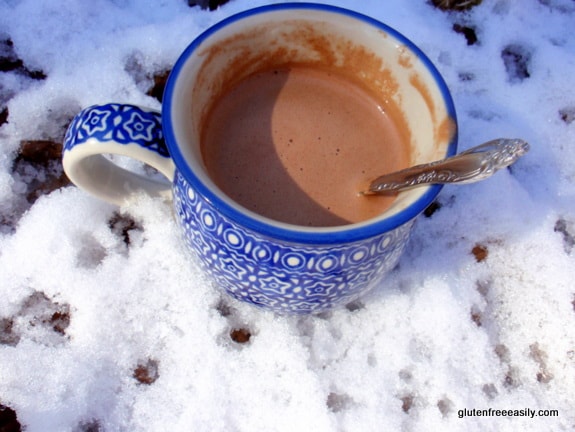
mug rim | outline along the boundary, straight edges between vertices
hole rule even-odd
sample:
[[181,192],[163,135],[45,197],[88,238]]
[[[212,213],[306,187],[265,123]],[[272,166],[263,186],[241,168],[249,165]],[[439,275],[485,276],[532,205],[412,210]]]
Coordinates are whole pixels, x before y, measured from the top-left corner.
[[[444,185],[426,185],[427,191],[405,208],[394,214],[382,219],[376,218],[357,223],[332,227],[306,227],[280,222],[261,216],[257,218],[250,215],[248,210],[243,212],[227,203],[202,182],[189,166],[178,145],[172,121],[172,109],[175,86],[184,65],[202,43],[212,35],[227,26],[243,19],[254,15],[285,10],[313,10],[344,15],[381,30],[388,34],[407,47],[427,69],[440,92],[448,116],[457,126],[457,118],[453,99],[445,81],[435,66],[419,47],[401,33],[380,21],[358,12],[331,5],[312,3],[281,3],[252,8],[227,17],[205,30],[194,39],[180,55],[171,71],[166,84],[162,105],[162,126],[167,147],[178,172],[225,217],[232,220],[245,227],[263,235],[296,243],[313,244],[325,244],[346,243],[365,239],[386,233],[414,219],[428,207],[439,193]],[[446,150],[446,157],[456,154],[458,135],[456,126]]]

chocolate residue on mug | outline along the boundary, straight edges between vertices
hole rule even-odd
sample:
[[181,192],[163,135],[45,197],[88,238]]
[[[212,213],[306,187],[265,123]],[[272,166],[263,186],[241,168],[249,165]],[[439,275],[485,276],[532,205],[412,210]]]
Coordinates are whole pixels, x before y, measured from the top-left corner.
[[407,69],[409,69],[413,67],[413,58],[411,54],[405,46],[403,46],[398,48],[399,56],[398,63],[403,67]]
[[412,85],[419,93],[423,99],[431,115],[433,121],[435,124],[437,119],[436,116],[436,108],[429,90],[421,79],[418,74],[412,73],[409,80]]
[[[399,85],[388,68],[386,68],[380,55],[369,50],[365,46],[358,45],[329,28],[329,24],[317,22],[311,23],[304,20],[292,20],[279,23],[260,24],[241,33],[219,41],[199,52],[199,56],[205,59],[199,72],[197,82],[192,97],[197,100],[205,100],[200,109],[199,125],[202,125],[212,106],[219,97],[244,78],[259,71],[295,65],[333,69],[343,75],[348,77],[374,95],[381,103],[382,108],[398,123],[406,141],[411,142],[409,128],[402,112],[396,105]],[[195,97],[197,93],[202,93],[209,92],[208,99]]]
[[341,47],[337,46],[333,48],[331,43],[335,40],[317,31],[317,25],[313,25],[301,22],[293,22],[294,28],[298,28],[295,31],[286,33],[286,40],[296,43],[298,47],[304,48],[307,52],[315,54],[318,59],[313,59],[314,56],[310,56],[310,64],[314,64],[318,63],[325,67],[336,67],[338,63],[338,57],[342,55]]
[[410,77],[410,82],[422,97],[430,113],[434,125],[434,142],[436,146],[439,146],[450,141],[453,137],[456,131],[455,120],[447,116],[443,119],[439,118],[437,106],[435,106],[434,99],[429,89],[421,79],[420,76],[414,73]]
[[456,124],[453,118],[446,116],[436,129],[435,134],[435,140],[436,144],[441,143],[445,143],[450,142],[453,138],[456,132]]

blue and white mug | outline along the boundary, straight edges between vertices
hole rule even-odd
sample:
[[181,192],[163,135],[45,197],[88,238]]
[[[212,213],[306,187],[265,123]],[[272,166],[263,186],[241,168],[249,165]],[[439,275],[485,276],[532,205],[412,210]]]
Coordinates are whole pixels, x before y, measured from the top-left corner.
[[[103,199],[120,205],[143,191],[152,195],[171,197],[185,241],[205,271],[218,286],[237,299],[280,313],[314,313],[353,301],[375,287],[397,263],[408,240],[414,220],[434,199],[441,189],[439,185],[424,186],[399,193],[392,206],[378,217],[359,223],[333,227],[306,227],[277,222],[250,211],[231,200],[211,180],[203,163],[200,150],[200,129],[207,110],[218,93],[231,79],[236,80],[270,66],[299,63],[334,68],[353,68],[356,75],[369,88],[384,92],[400,107],[410,134],[410,164],[415,165],[454,155],[456,151],[456,115],[448,88],[432,63],[413,43],[393,29],[369,17],[348,10],[320,4],[286,3],[255,8],[227,18],[198,36],[186,49],[177,61],[168,79],[160,113],[130,105],[110,104],[89,107],[76,116],[69,128],[64,142],[63,165],[66,173],[75,184]],[[164,182],[141,176],[112,163],[106,154],[129,156],[154,167],[168,179]]]

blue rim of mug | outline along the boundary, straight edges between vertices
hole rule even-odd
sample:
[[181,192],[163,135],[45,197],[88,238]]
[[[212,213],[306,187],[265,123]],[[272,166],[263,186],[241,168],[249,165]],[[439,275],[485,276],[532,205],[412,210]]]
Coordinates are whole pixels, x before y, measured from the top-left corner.
[[[256,218],[231,206],[204,184],[190,168],[178,146],[171,121],[164,121],[163,125],[166,144],[177,169],[191,185],[213,205],[224,216],[259,234],[295,243],[312,244],[332,244],[358,241],[388,232],[414,219],[430,205],[442,189],[443,185],[430,185],[424,194],[404,209],[384,219],[374,219],[360,223],[334,227],[304,227],[277,222],[264,217]],[[161,115],[172,119],[172,105],[174,90],[180,72],[189,58],[206,39],[226,26],[253,15],[284,10],[314,10],[345,15],[382,30],[393,37],[416,55],[432,76],[441,94],[449,117],[457,124],[455,107],[447,85],[431,60],[412,42],[398,31],[375,19],[355,11],[325,4],[307,3],[282,3],[253,8],[230,16],[215,24],[196,37],[182,53],[172,69],[165,88]],[[454,155],[457,148],[457,127],[447,149],[446,157]]]

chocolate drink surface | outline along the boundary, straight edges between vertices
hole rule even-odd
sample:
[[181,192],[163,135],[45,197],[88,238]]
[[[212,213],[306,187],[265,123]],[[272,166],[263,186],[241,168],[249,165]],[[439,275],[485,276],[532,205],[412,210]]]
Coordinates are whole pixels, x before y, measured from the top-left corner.
[[203,125],[202,136],[202,155],[210,177],[223,192],[242,206],[254,212],[277,221],[303,226],[328,227],[360,222],[375,217],[383,212],[392,204],[394,197],[375,196],[369,197],[359,195],[359,191],[365,190],[370,180],[380,175],[408,167],[408,146],[393,120],[393,106],[383,106],[363,88],[346,78],[326,70],[300,66],[294,66],[259,72],[249,76],[230,88],[216,101]]

